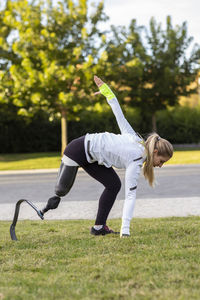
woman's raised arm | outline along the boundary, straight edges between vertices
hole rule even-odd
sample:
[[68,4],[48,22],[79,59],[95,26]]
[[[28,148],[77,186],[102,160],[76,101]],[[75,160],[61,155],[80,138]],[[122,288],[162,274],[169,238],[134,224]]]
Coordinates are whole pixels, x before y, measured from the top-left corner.
[[126,119],[124,115],[117,99],[115,95],[106,83],[103,82],[100,78],[95,75],[94,78],[94,80],[99,89],[99,91],[94,94],[101,94],[105,96],[109,105],[110,105],[115,116],[119,127],[122,134],[125,133],[136,134],[132,127],[131,126]]

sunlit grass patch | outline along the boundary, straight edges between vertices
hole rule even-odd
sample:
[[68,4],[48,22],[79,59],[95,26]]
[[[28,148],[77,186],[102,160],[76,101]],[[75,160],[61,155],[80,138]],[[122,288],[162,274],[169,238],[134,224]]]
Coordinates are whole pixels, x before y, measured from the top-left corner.
[[48,153],[35,153],[15,154],[0,154],[0,170],[22,170],[41,169],[45,169],[58,168],[60,164],[61,159],[61,155],[59,153],[55,152],[52,152]]
[[[61,159],[61,154],[56,152],[47,153],[19,154],[0,154],[0,171],[7,170],[23,170],[42,169],[46,169],[59,168]],[[200,150],[190,150],[188,151],[184,150],[180,151],[176,150],[175,149],[173,157],[166,164],[200,164]]]
[[173,157],[166,163],[169,164],[200,164],[200,150],[193,150],[185,151],[187,150],[181,151],[176,150],[174,153]]

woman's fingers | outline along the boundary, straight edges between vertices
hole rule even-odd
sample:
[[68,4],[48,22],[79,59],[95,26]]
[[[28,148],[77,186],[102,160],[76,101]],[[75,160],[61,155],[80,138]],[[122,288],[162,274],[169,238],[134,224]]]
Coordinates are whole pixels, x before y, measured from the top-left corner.
[[[98,87],[102,86],[104,83],[100,78],[95,75],[94,76],[94,81]],[[102,92],[98,91],[93,94],[93,95],[97,95],[101,93]]]
[[98,91],[93,94],[93,95],[97,95],[101,93],[102,92]]
[[97,86],[100,87],[102,85],[103,85],[104,82],[98,77],[95,75],[94,78],[94,80]]

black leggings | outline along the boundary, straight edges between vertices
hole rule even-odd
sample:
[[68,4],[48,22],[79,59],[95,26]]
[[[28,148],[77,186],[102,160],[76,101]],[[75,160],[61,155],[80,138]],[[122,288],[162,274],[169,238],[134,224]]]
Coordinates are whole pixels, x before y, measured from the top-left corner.
[[[120,190],[121,186],[121,182],[119,177],[116,173],[112,167],[108,168],[103,165],[98,165],[98,162],[90,163],[88,162],[86,157],[84,143],[85,136],[76,139],[69,143],[64,152],[65,155],[70,158],[76,162],[91,176],[98,181],[103,184],[105,188],[99,200],[98,212],[95,223],[97,225],[105,225],[110,211],[113,205],[117,195]],[[66,181],[66,187],[68,184]],[[67,192],[70,190],[68,188]]]

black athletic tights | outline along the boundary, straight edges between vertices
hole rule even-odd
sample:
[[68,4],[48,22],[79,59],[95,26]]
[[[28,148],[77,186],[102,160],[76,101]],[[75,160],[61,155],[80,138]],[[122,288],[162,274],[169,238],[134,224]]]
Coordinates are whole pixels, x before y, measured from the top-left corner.
[[81,137],[76,139],[69,143],[64,152],[64,154],[76,162],[91,176],[104,185],[105,188],[99,200],[98,212],[96,218],[95,225],[105,225],[110,211],[113,205],[117,195],[121,187],[121,182],[118,176],[112,167],[108,168],[103,165],[98,165],[97,161],[93,163],[88,163],[85,152],[84,143],[85,136]]

